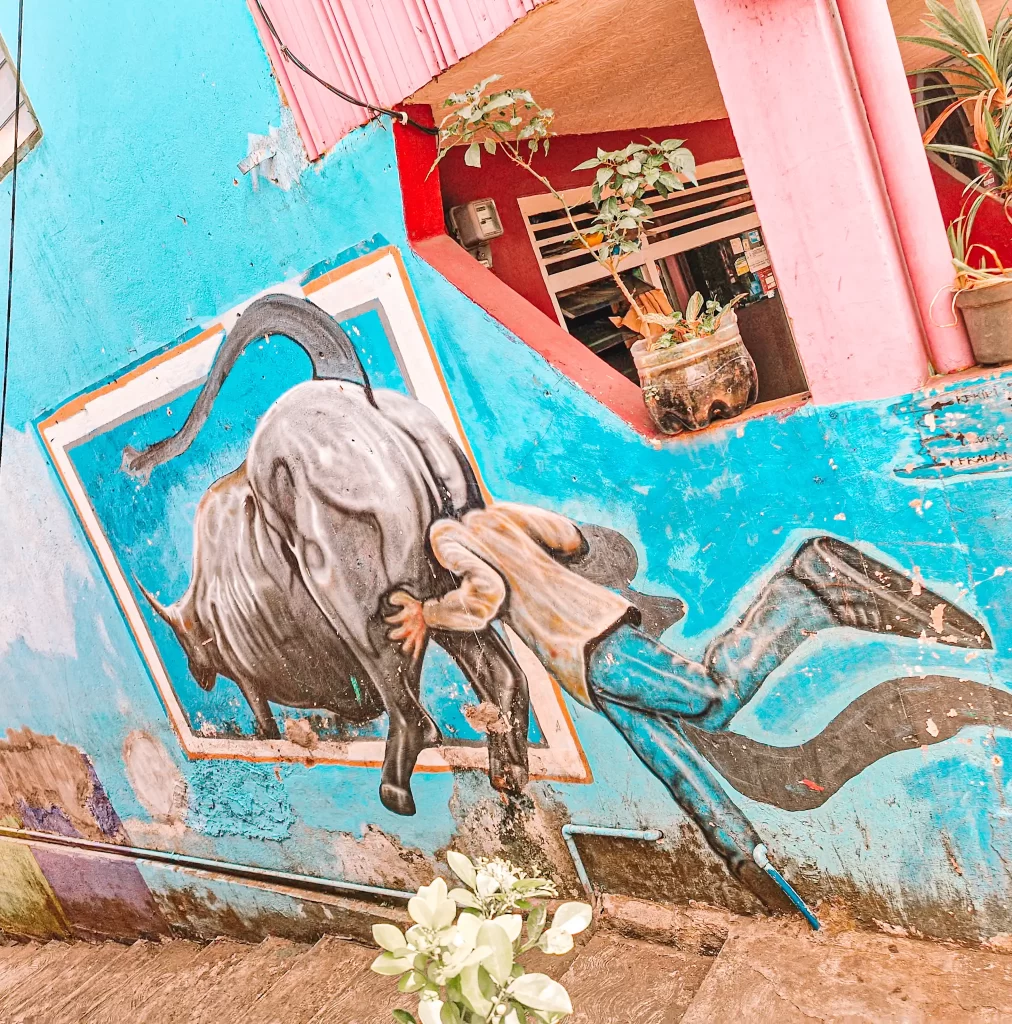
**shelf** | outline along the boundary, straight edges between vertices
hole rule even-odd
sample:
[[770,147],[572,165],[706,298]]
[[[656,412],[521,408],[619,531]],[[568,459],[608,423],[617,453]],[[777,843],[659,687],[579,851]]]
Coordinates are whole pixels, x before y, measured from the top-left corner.
[[640,335],[624,328],[616,328],[608,319],[604,318],[590,323],[581,325],[571,330],[574,336],[593,352],[598,355],[620,345],[625,346],[638,339]]
[[[627,308],[627,301],[618,287],[611,278],[606,278],[559,293],[556,297],[563,314],[569,321],[617,305],[622,308]],[[623,281],[632,294],[637,295],[653,290],[653,285],[630,274],[623,275]]]

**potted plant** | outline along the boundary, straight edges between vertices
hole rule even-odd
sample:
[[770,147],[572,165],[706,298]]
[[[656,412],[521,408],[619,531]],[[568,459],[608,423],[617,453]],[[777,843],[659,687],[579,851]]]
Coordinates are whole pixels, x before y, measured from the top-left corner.
[[420,888],[407,907],[414,924],[404,933],[390,923],[373,926],[374,939],[384,951],[370,966],[375,973],[398,978],[398,991],[418,996],[417,1017],[406,1009],[392,1011],[399,1024],[558,1024],[574,1009],[565,987],[542,973],[527,973],[517,957],[532,949],[561,956],[574,948],[573,936],[587,928],[593,916],[589,904],[570,902],[559,905],[548,928],[546,905],[532,901],[558,895],[551,880],[531,877],[501,858],[473,862],[454,850],[446,854],[450,866],[466,887],[449,890],[441,877]]
[[[955,96],[928,128],[923,137],[927,150],[972,159],[982,172],[966,186],[966,194],[976,196],[948,229],[956,275],[953,290],[953,306],[962,312],[976,361],[988,366],[1012,361],[1012,268],[1005,268],[993,247],[971,243],[971,232],[981,205],[990,199],[999,202],[1012,224],[1012,14],[1002,11],[989,34],[977,0],[956,0],[953,12],[935,0],[926,0],[932,19],[925,22],[934,36],[906,37],[908,41],[930,47],[946,55],[946,64],[912,74],[940,70],[948,82],[915,88],[921,106],[937,100],[941,92]],[[969,113],[975,147],[932,142],[942,124],[961,107]],[[980,264],[972,265],[973,250],[981,250]]]
[[[994,248],[969,241],[973,224],[980,206],[988,197],[982,192],[947,230],[957,275],[953,288],[955,306],[962,312],[976,360],[984,366],[1012,362],[1012,268],[1005,268]],[[982,253],[979,264],[973,265],[971,261],[974,249]]]
[[660,430],[670,434],[682,429],[696,430],[714,420],[736,416],[755,401],[758,393],[758,379],[755,366],[740,336],[734,307],[746,296],[740,295],[724,306],[714,301],[704,302],[698,291],[689,300],[685,313],[676,312],[671,315],[647,314],[643,320],[659,328],[658,332],[634,343],[632,352],[648,410]]
[[[491,155],[501,152],[538,181],[558,200],[572,229],[571,244],[585,250],[610,276],[629,305],[628,313],[614,321],[632,329],[647,343],[661,336],[684,340],[672,324],[695,324],[692,351],[680,350],[686,361],[677,401],[669,408],[664,404],[675,396],[674,384],[661,386],[657,370],[652,364],[646,378],[639,372],[647,406],[658,428],[665,433],[701,429],[713,420],[737,414],[757,399],[756,369],[743,345],[716,338],[721,326],[713,317],[712,303],[695,311],[698,315],[661,322],[630,290],[620,274],[621,263],[646,244],[645,226],[653,214],[644,196],[654,189],[664,198],[696,182],[694,157],[681,140],[632,142],[622,149],[609,152],[601,150],[573,170],[595,170],[591,191],[592,219],[581,228],[572,209],[548,179],[533,166],[534,155],[549,150],[554,112],[539,106],[527,89],[485,92],[500,76],[489,77],[465,92],[449,95],[443,106],[454,108],[441,121],[434,169],[454,147],[465,146],[464,161],[470,166],[481,167],[482,150]],[[729,328],[737,322],[729,308],[730,318],[722,323]],[[664,381],[678,377],[673,366]]]

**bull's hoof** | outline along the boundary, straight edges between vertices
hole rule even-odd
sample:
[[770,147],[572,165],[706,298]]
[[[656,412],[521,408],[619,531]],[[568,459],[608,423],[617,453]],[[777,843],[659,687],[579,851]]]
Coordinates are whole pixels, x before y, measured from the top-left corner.
[[416,812],[416,806],[410,789],[383,782],[380,788],[380,798],[383,805],[389,810],[394,813],[406,816],[413,816]]
[[490,785],[499,792],[516,793],[521,793],[529,781],[529,772],[526,766],[506,763],[494,766],[489,773]]

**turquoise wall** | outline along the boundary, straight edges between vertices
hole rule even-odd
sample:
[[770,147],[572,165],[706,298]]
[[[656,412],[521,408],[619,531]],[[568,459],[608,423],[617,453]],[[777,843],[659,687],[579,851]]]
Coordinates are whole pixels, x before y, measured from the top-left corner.
[[[618,529],[634,542],[641,560],[637,588],[683,598],[688,613],[663,639],[683,653],[698,658],[710,637],[730,626],[805,538],[824,533],[850,541],[980,619],[994,640],[994,651],[974,652],[933,642],[837,629],[810,638],[733,721],[732,730],[771,746],[792,746],[814,738],[858,697],[891,678],[942,674],[1006,691],[1012,674],[1012,528],[1006,458],[1012,374],[951,386],[949,392],[767,416],[663,444],[646,441],[587,396],[413,255],[406,243],[393,142],[388,124],[374,123],[352,134],[287,192],[265,184],[256,192],[237,170],[249,132],[262,134],[280,119],[278,92],[245,5],[181,3],[140,7],[112,0],[28,11],[23,76],[45,136],[20,169],[9,398],[0,495],[0,727],[48,735],[85,753],[131,844],[401,888],[421,882],[438,852],[456,840],[476,852],[523,851],[519,830],[565,883],[573,878],[558,831],[564,821],[663,829],[670,863],[702,866],[696,883],[672,882],[660,895],[721,898],[744,907],[677,807],[600,714],[568,704],[594,783],[535,782],[511,818],[481,772],[415,775],[416,817],[397,817],[377,799],[378,771],[369,768],[186,758],[101,568],[39,440],[36,420],[258,292],[329,260],[345,260],[385,241],[400,249],[451,395],[490,493]],[[1012,931],[1007,911],[1012,834],[1006,803],[1012,740],[993,707],[985,723],[877,761],[812,810],[789,811],[730,792],[808,899],[841,899],[857,916],[966,938]],[[124,743],[146,733],[187,783],[181,805],[157,817],[125,767]],[[927,456],[941,445],[994,457],[947,468]],[[281,385],[265,371],[235,402],[272,400]],[[4,0],[0,25],[9,44],[15,39],[16,7]],[[13,806],[22,824],[62,821]],[[190,565],[173,563],[177,578],[187,579]],[[0,185],[0,204],[9,200],[10,178]]]

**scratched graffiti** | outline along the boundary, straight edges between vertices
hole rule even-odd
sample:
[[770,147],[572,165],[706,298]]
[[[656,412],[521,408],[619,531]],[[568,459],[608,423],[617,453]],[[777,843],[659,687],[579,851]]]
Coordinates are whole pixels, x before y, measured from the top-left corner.
[[997,378],[989,381],[950,386],[939,393],[919,393],[891,407],[891,414],[901,420],[913,423],[918,433],[917,443],[907,458],[893,468],[894,474],[901,479],[941,478],[989,473],[1004,473],[1012,470],[1012,450],[1007,425],[1012,408],[1012,380]]

